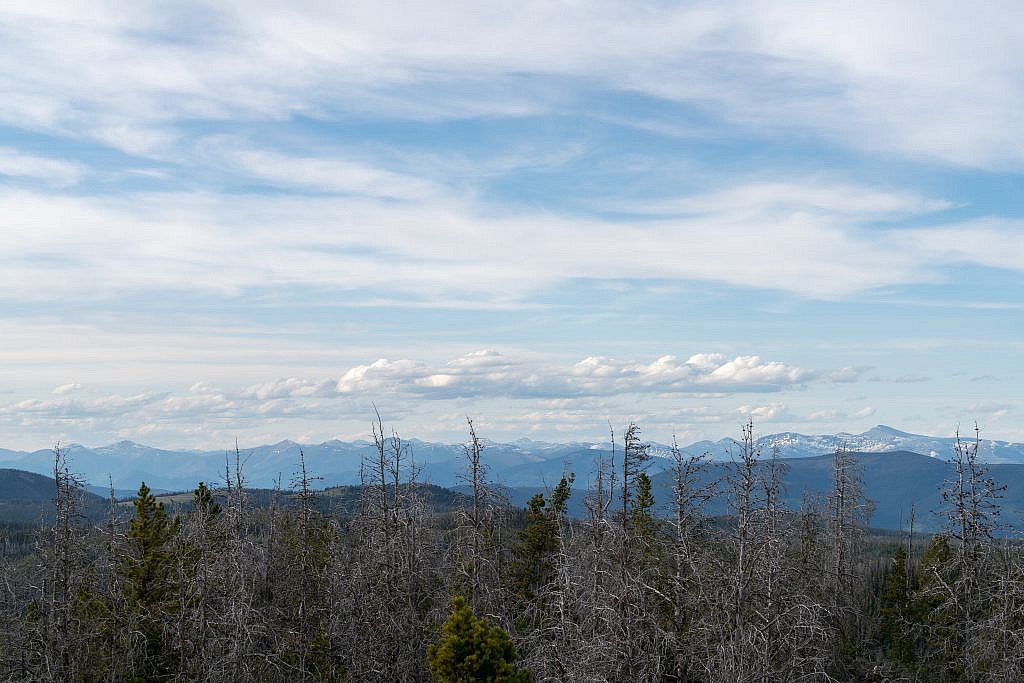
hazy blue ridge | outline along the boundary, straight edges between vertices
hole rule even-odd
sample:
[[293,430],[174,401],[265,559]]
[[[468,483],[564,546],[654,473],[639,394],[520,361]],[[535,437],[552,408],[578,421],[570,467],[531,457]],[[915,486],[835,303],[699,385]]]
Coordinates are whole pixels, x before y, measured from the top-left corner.
[[[182,451],[155,448],[128,441],[95,448],[73,444],[65,447],[72,469],[83,476],[95,492],[103,494],[111,481],[116,491],[134,491],[142,480],[156,490],[191,490],[199,480],[218,485],[224,479],[226,468],[234,469],[234,450]],[[805,435],[789,432],[765,435],[758,443],[765,458],[775,451],[783,460],[810,460],[833,453],[839,447],[860,453],[888,476],[897,477],[904,453],[917,453],[938,467],[953,454],[954,438],[910,434],[879,425],[861,434]],[[376,449],[370,441],[333,441],[302,445],[289,440],[240,450],[238,454],[248,486],[270,488],[279,480],[283,488],[289,488],[302,451],[308,471],[319,477],[318,487],[359,484],[362,459],[372,459]],[[611,458],[609,444],[535,442],[523,439],[512,443],[485,442],[484,459],[491,479],[505,486],[533,488],[556,484],[563,472],[574,472],[581,486],[594,471],[599,460]],[[464,448],[462,444],[443,444],[410,439],[406,443],[419,471],[419,480],[442,486],[457,486],[464,469]],[[12,468],[47,475],[52,472],[53,452],[46,449],[32,452],[0,450],[0,468]],[[1000,471],[1002,465],[1024,464],[1024,444],[984,440],[980,449],[981,459]],[[725,462],[736,452],[737,444],[732,438],[703,441],[680,447],[687,454],[707,453],[712,461]],[[668,445],[651,443],[653,475],[670,465]]]
[[[869,524],[875,528],[895,529],[907,526],[912,505],[916,511],[915,527],[923,531],[935,531],[943,527],[941,490],[944,482],[953,476],[952,465],[946,460],[907,451],[852,453],[861,466],[866,495],[875,505]],[[540,462],[523,462],[492,471],[493,479],[502,483],[501,490],[513,505],[523,506],[534,493],[551,490],[565,471],[577,473],[576,485],[568,507],[574,516],[583,516],[592,472],[598,460],[610,458],[610,450],[578,447],[558,450],[556,456]],[[0,469],[0,515],[9,516],[14,510],[18,519],[37,519],[47,515],[55,487],[51,476],[14,469]],[[797,511],[805,500],[823,501],[832,486],[832,455],[783,459],[783,499],[790,510]],[[989,464],[989,473],[1006,488],[1000,501],[1001,513],[999,521],[1008,528],[1024,530],[1024,464]],[[650,463],[656,501],[665,513],[672,498],[672,472],[666,468],[668,461],[656,459]],[[444,478],[446,487],[463,493],[468,489],[460,478],[464,465],[458,457],[435,461],[429,472]],[[702,476],[704,484],[720,481],[731,465],[730,461],[715,460],[707,463]],[[728,495],[720,489],[706,504],[705,513],[711,517],[730,513]],[[189,491],[197,479],[174,488]],[[132,488],[115,490],[119,497],[130,495]],[[167,478],[147,476],[146,481],[171,481]],[[506,451],[502,457],[510,462],[515,451]],[[100,497],[89,496],[90,502],[101,503]],[[103,487],[96,487],[101,496],[107,495]],[[326,449],[323,454],[333,454],[334,450]]]

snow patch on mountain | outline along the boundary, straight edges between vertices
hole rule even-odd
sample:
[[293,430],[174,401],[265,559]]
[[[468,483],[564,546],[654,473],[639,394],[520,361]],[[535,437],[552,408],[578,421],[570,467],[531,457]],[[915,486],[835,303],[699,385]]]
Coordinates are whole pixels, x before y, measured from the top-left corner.
[[[124,441],[94,449],[71,443],[66,448],[73,469],[94,484],[106,485],[109,475],[115,487],[133,489],[143,480],[151,487],[172,490],[191,490],[199,480],[216,485],[224,475],[226,450],[202,451],[178,451],[153,448],[130,441]],[[279,479],[286,483],[298,468],[298,452],[302,449],[308,471],[320,477],[324,486],[359,483],[361,462],[376,455],[376,445],[366,440],[347,442],[333,440],[318,444],[299,444],[289,439],[276,443],[241,450],[246,480],[251,486],[270,487]],[[609,443],[554,443],[523,439],[508,444],[484,439],[484,459],[495,482],[531,486],[557,481],[563,472],[573,472],[584,478],[594,471],[599,460],[607,461],[611,456]],[[830,454],[840,448],[867,453],[913,452],[944,460],[952,456],[956,438],[913,435],[881,424],[860,434],[803,435],[792,431],[761,436],[756,443],[765,458],[776,452],[780,458],[803,458]],[[465,444],[432,443],[412,438],[404,441],[420,471],[420,480],[445,486],[454,485],[465,470]],[[50,449],[31,452],[0,450],[0,466],[52,475],[53,453]],[[980,460],[992,463],[1024,463],[1024,444],[982,439],[979,448]],[[684,455],[706,455],[713,460],[726,461],[738,455],[740,444],[733,438],[700,441],[678,448]],[[650,448],[652,473],[671,466],[672,447],[652,441]]]

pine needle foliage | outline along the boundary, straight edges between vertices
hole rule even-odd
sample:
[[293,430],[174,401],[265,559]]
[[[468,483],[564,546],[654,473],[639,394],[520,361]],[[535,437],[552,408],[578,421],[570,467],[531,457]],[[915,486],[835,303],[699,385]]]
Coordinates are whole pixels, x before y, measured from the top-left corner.
[[515,649],[507,632],[499,626],[491,624],[487,619],[475,617],[465,597],[457,596],[452,601],[452,612],[443,626],[441,640],[429,648],[427,661],[434,683],[528,683],[533,679],[529,671],[517,667]]

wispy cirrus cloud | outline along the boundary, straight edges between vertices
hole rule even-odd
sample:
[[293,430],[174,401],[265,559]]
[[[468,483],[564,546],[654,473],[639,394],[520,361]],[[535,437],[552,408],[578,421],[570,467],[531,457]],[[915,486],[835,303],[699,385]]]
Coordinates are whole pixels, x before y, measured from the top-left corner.
[[[813,298],[835,298],[878,287],[940,281],[949,264],[970,263],[1024,271],[1024,248],[989,251],[982,247],[1021,241],[1015,221],[990,221],[876,231],[863,224],[875,218],[869,205],[886,215],[897,207],[907,215],[937,206],[928,199],[892,195],[858,198],[848,186],[831,189],[808,184],[808,193],[832,191],[832,201],[811,213],[795,187],[767,202],[762,186],[734,188],[730,202],[692,197],[693,214],[653,220],[609,220],[544,213],[498,212],[458,198],[395,203],[366,197],[231,195],[200,193],[151,193],[102,198],[44,195],[26,191],[0,191],[0,228],[10,265],[0,274],[1,296],[25,299],[111,297],[127,291],[207,291],[231,296],[259,287],[308,286],[338,291],[371,290],[385,297],[396,294],[444,299],[477,298],[499,303],[518,300],[568,279],[639,279],[704,280],[745,287],[782,290]],[[630,259],[622,259],[622,246],[629,244]]]
[[202,139],[200,146],[202,155],[213,165],[221,167],[234,174],[241,174],[255,181],[286,189],[386,199],[423,200],[443,193],[443,187],[427,179],[389,170],[354,159],[347,159],[321,152],[285,154],[277,151],[253,147],[243,139]]
[[987,167],[1019,167],[1023,161],[1013,132],[1020,127],[1022,43],[1016,4],[999,2],[971,8],[918,2],[812,6],[781,2],[693,4],[636,3],[566,4],[501,2],[469,8],[457,1],[393,12],[363,1],[337,4],[193,3],[188,9],[141,2],[128,11],[116,4],[93,4],[88,14],[35,6],[9,7],[0,16],[0,32],[4,39],[4,120],[43,129],[90,135],[133,153],[160,154],[175,144],[180,120],[273,119],[343,110],[404,117],[517,116],[569,108],[589,91],[633,92],[699,107],[735,125],[777,130],[780,134],[808,131],[839,144],[890,154]]
[[[913,2],[815,6],[788,3],[466,3],[444,0],[399,12],[373,3],[91,3],[87,8],[43,1],[0,8],[0,356],[17,412],[0,419],[82,433],[228,436],[230,429],[309,433],[334,416],[361,416],[368,394],[385,397],[424,431],[473,404],[506,416],[532,415],[551,432],[635,410],[652,422],[678,408],[681,425],[736,421],[742,408],[775,424],[866,420],[843,393],[871,367],[884,379],[857,400],[897,423],[906,406],[947,390],[973,405],[995,386],[1008,401],[1021,350],[1014,319],[1024,266],[1016,175],[1024,165],[1018,134],[1024,125],[1024,24],[1017,4],[999,2],[968,8]],[[723,357],[662,357],[679,347],[726,351]],[[480,347],[509,349],[508,355],[463,355]],[[107,397],[147,399],[106,410]],[[1003,354],[962,354],[995,343]],[[525,418],[502,423],[540,434]],[[904,415],[911,422],[933,410],[925,405]],[[970,377],[999,377],[1001,384],[970,383]],[[892,382],[902,376],[932,378],[929,383]],[[934,368],[963,368],[962,380]],[[948,325],[951,305],[962,324]],[[749,398],[767,391],[779,401]]]
[[76,184],[87,171],[87,167],[79,163],[58,159],[22,153],[15,149],[9,148],[0,148],[0,177],[5,176],[13,178],[27,178],[42,181],[47,184],[57,187],[64,187]]

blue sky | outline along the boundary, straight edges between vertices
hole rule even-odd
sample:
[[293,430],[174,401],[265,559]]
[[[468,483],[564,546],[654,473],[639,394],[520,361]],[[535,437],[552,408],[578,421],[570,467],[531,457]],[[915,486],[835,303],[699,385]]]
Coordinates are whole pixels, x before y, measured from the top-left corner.
[[941,436],[977,419],[986,437],[1024,440],[1019,387],[1024,371],[1024,17],[1017,3],[882,3],[440,2],[395,8],[376,3],[99,3],[88,8],[42,2],[0,12],[0,447],[38,448],[60,440],[97,445],[125,438],[162,446],[214,448],[289,438],[304,441],[366,437],[373,404],[408,437],[461,439],[466,414],[492,439],[600,440],[611,423],[639,420],[651,439],[722,438],[751,416],[762,431],[857,432],[878,423]]

